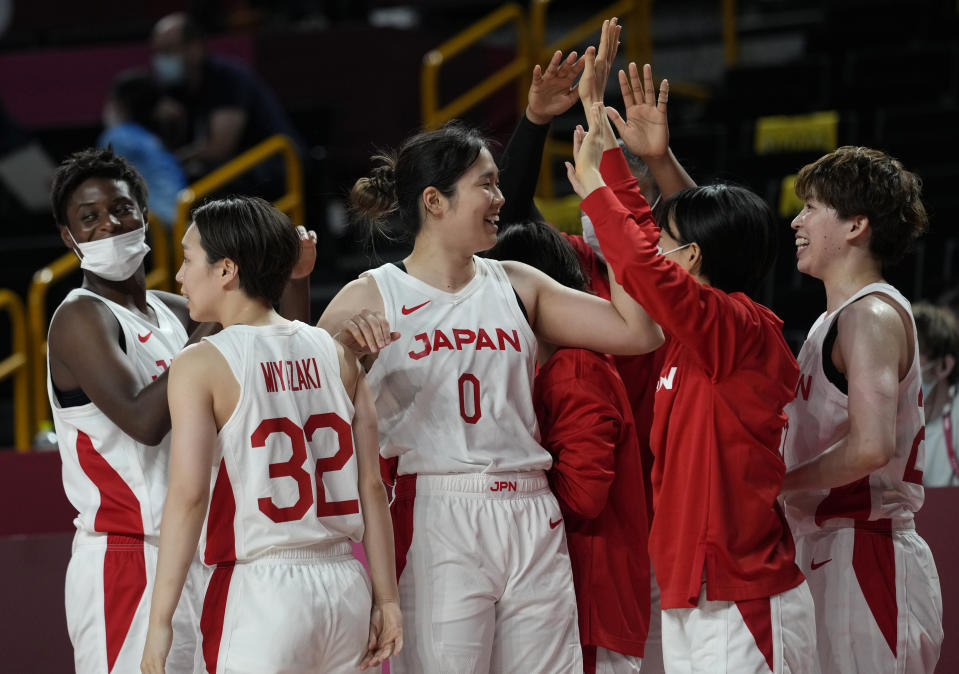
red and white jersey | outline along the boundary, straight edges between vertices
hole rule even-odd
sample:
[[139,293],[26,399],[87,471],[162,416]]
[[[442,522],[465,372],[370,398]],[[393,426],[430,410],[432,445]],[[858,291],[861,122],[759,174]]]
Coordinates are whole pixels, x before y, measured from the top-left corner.
[[366,272],[375,280],[383,300],[386,317],[392,329],[401,333],[401,338],[382,351],[369,372],[368,379],[376,399],[382,457],[398,457],[398,474],[429,474],[530,471],[550,468],[551,456],[539,445],[539,434],[532,399],[532,384],[536,360],[536,340],[501,263],[474,256],[475,276],[461,291],[451,294],[428,285],[390,263]]
[[[911,520],[924,501],[922,475],[924,464],[924,417],[921,397],[918,347],[915,324],[911,322],[914,356],[908,372],[899,385],[894,453],[888,465],[855,482],[833,489],[790,493],[786,498],[786,513],[794,534],[804,534],[824,528],[852,527],[855,520],[892,519],[893,523]],[[798,358],[801,372],[794,399],[786,408],[789,421],[784,440],[784,458],[788,469],[812,459],[849,434],[848,397],[827,378],[822,361],[832,355],[823,353],[823,345],[832,325],[846,306],[868,294],[880,294],[891,299],[912,316],[910,303],[892,285],[876,283],[861,288],[834,312],[821,315],[811,328]]]
[[[116,534],[158,535],[162,510],[168,486],[169,433],[157,446],[149,446],[132,439],[91,402],[75,407],[61,407],[54,393],[48,367],[47,390],[63,465],[62,471],[65,494],[79,513],[74,525],[85,531]],[[153,292],[147,291],[146,298],[157,319],[157,325],[120,305],[85,289],[77,288],[68,293],[65,302],[83,294],[92,297],[106,305],[116,317],[123,335],[125,353],[141,387],[147,386],[167,369],[175,354],[181,350],[188,337],[181,321]]]
[[218,433],[214,457],[210,506],[201,539],[205,564],[248,560],[268,552],[349,538],[360,541],[364,527],[359,503],[357,466],[352,433],[353,403],[342,383],[335,343],[326,331],[296,321],[283,325],[259,326],[235,325],[205,339],[222,353],[241,388],[236,408]]

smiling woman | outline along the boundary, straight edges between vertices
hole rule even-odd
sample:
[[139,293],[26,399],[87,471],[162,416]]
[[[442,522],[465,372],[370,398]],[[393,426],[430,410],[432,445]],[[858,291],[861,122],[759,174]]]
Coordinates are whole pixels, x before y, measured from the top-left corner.
[[[476,257],[496,243],[499,213],[505,201],[498,185],[498,170],[485,141],[475,130],[456,123],[409,138],[395,155],[377,155],[373,174],[356,182],[351,197],[353,211],[375,229],[387,214],[397,213],[403,229],[414,238],[413,250],[404,260],[371,270],[346,286],[329,305],[319,325],[348,333],[368,352],[369,378],[378,409],[381,455],[391,461],[398,478],[392,511],[407,647],[391,664],[395,672],[582,671],[574,592],[560,509],[544,475],[552,460],[541,446],[531,397],[538,335],[555,344],[581,346],[611,353],[642,353],[658,347],[663,335],[644,313],[615,283],[610,302],[565,287],[531,266]],[[521,633],[526,637],[501,648],[502,636]],[[481,578],[474,572],[478,564],[490,570]]]

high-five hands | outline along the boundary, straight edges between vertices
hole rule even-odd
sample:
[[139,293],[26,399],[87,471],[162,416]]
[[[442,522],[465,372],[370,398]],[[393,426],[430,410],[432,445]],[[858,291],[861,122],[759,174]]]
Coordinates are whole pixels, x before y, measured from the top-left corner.
[[658,100],[655,92],[650,64],[643,65],[643,77],[641,81],[636,63],[629,63],[629,76],[623,70],[619,71],[619,81],[625,108],[625,120],[615,109],[609,108],[609,115],[618,133],[630,151],[643,158],[657,158],[667,156],[669,147],[669,133],[667,119],[667,104],[670,84],[664,79],[660,84]]
[[599,48],[591,46],[586,49],[583,58],[584,64],[583,73],[578,85],[578,92],[588,118],[593,103],[602,102],[609,74],[619,46],[619,37],[621,30],[617,18],[613,17],[603,23]]
[[547,124],[556,116],[563,114],[574,105],[578,97],[578,92],[573,85],[578,75],[582,72],[585,62],[582,58],[577,59],[577,52],[573,51],[564,59],[561,51],[556,51],[544,71],[539,64],[534,67],[531,86],[529,91],[526,117],[535,124]]
[[577,126],[573,138],[575,166],[566,161],[567,175],[574,190],[581,198],[585,198],[589,193],[605,184],[599,170],[603,152],[617,147],[616,138],[607,116],[607,110],[600,100],[592,104],[588,111],[589,130],[585,131],[581,126]]

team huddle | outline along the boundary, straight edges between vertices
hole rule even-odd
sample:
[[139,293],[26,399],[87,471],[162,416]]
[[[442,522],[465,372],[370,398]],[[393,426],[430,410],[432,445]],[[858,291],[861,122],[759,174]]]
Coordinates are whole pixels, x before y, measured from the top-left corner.
[[[68,497],[80,514],[66,582],[67,620],[78,672],[356,672],[388,662],[399,673],[852,672],[933,672],[943,637],[939,583],[931,553],[912,523],[923,501],[924,429],[916,330],[909,302],[881,275],[927,227],[917,178],[881,151],[844,146],[800,170],[796,189],[805,206],[793,222],[798,269],[824,282],[827,305],[795,359],[774,313],[752,299],[774,263],[779,223],[764,200],[743,187],[695,184],[669,149],[666,80],[655,90],[649,65],[618,73],[624,112],[602,102],[620,31],[616,19],[604,22],[599,46],[535,67],[527,108],[498,164],[482,134],[457,122],[409,138],[396,153],[374,156],[375,167],[350,193],[353,213],[374,230],[389,215],[414,241],[408,257],[370,270],[341,289],[313,327],[302,291],[315,262],[315,238],[262,199],[237,195],[197,207],[182,242],[181,295],[145,290],[146,186],[137,171],[110,149],[79,152],[60,165],[51,192],[63,243],[80,257],[85,278],[54,313],[49,330],[48,385]],[[583,237],[563,235],[544,222],[531,199],[550,120],[581,101],[589,128],[577,127],[568,177],[581,202]],[[369,573],[354,557],[352,543],[363,543]]]

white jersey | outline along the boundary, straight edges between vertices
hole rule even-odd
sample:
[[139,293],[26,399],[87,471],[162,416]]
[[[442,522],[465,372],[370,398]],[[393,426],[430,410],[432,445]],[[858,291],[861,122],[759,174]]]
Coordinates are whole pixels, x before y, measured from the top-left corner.
[[[920,388],[919,353],[915,324],[910,319],[914,356],[908,372],[899,385],[894,454],[887,465],[856,482],[829,490],[794,492],[786,496],[786,513],[794,534],[805,534],[825,528],[851,527],[856,521],[890,519],[894,525],[913,521],[913,514],[923,503],[922,473],[924,465],[924,420]],[[893,300],[912,318],[911,305],[892,285],[876,283],[865,286],[832,313],[821,315],[811,328],[798,358],[801,371],[795,398],[785,409],[789,419],[784,445],[784,457],[787,469],[815,458],[849,433],[848,397],[828,379],[823,366],[824,359],[832,356],[823,353],[824,340],[844,307],[869,294],[880,294]]]
[[[954,384],[950,391],[950,400],[935,419],[927,419],[925,436],[926,460],[923,476],[924,487],[959,486],[959,472],[954,466],[950,454],[959,451],[959,404],[957,388]],[[946,417],[951,433],[947,436]]]
[[[61,407],[54,392],[48,366],[47,389],[63,465],[62,471],[65,494],[79,513],[75,523],[78,528],[88,532],[158,536],[162,510],[168,486],[169,434],[156,446],[149,446],[132,439],[91,402],[77,407]],[[152,291],[147,291],[146,298],[157,319],[156,325],[134,312],[86,289],[79,288],[71,291],[65,301],[85,294],[105,304],[117,319],[123,336],[125,352],[140,386],[144,387],[160,376],[187,341],[187,334],[180,320]]]
[[235,325],[205,339],[222,353],[241,388],[236,408],[217,435],[211,483],[211,503],[201,539],[206,564],[248,560],[273,551],[350,538],[359,541],[364,533],[358,493],[358,476],[352,432],[353,402],[342,384],[336,347],[328,332],[295,321],[284,325],[260,326]]
[[550,468],[552,458],[539,444],[539,433],[532,401],[532,384],[536,361],[536,340],[501,263],[474,256],[475,276],[460,292],[448,293],[428,285],[389,263],[366,273],[374,278],[383,300],[386,318],[393,330],[401,333],[401,338],[380,353],[368,376],[376,401],[382,457],[398,457],[398,474],[432,474],[529,471]]

